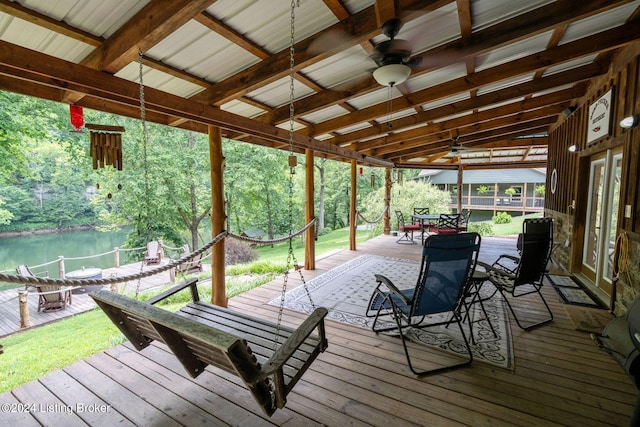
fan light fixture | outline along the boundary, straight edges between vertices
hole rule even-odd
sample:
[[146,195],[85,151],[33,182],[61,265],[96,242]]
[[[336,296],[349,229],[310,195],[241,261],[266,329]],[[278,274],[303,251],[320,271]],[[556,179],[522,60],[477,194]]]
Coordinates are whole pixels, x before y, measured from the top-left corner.
[[411,72],[411,68],[407,65],[403,64],[387,64],[376,69],[373,73],[373,77],[380,85],[392,87],[402,83],[407,80]]
[[639,125],[640,123],[640,114],[637,114],[626,117],[620,121],[619,126],[625,129],[630,129],[635,127]]

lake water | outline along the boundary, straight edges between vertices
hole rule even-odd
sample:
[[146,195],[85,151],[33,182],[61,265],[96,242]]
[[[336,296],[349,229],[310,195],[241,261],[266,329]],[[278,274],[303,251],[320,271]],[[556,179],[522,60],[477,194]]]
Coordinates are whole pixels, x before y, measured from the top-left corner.
[[[121,247],[125,240],[128,230],[123,230],[104,233],[92,230],[33,235],[16,237],[0,238],[0,272],[15,273],[16,267],[20,264],[35,266],[58,260],[59,256],[65,256],[65,271],[67,272],[85,267],[109,268],[114,266],[114,254],[110,253],[102,256],[79,260],[71,260],[67,258],[80,258],[112,252],[115,247]],[[35,268],[34,273],[48,271],[51,277],[58,277],[58,266],[55,262],[44,267]],[[126,263],[126,255],[120,252],[121,263]]]

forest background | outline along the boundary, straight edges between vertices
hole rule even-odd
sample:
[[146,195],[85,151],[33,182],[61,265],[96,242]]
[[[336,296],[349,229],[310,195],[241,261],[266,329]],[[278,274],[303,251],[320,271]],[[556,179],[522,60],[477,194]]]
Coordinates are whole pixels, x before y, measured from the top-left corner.
[[[0,91],[0,232],[46,229],[62,230],[82,226],[91,226],[106,232],[125,225],[133,227],[123,247],[140,247],[150,240],[161,239],[176,246],[187,243],[194,249],[211,240],[208,233],[210,216],[220,214],[212,211],[208,141],[207,135],[146,122],[147,133],[141,120],[84,109],[85,123],[125,127],[123,138],[123,171],[109,166],[94,170],[89,155],[89,132],[74,132],[67,105]],[[246,233],[268,239],[288,234],[304,226],[304,156],[299,155],[296,173],[291,176],[288,165],[289,152],[223,139],[223,153],[225,160],[224,180],[228,231],[238,234]],[[350,164],[315,157],[315,196],[319,235],[347,226],[349,222]],[[409,182],[411,177],[417,175],[416,171],[402,171],[404,183],[393,183],[392,208],[409,212],[411,206],[431,206],[434,211],[448,212],[449,194],[438,190],[434,186]],[[362,218],[379,219],[383,211],[385,169],[379,168],[359,167],[357,186],[357,206]],[[381,231],[380,221],[373,228]]]

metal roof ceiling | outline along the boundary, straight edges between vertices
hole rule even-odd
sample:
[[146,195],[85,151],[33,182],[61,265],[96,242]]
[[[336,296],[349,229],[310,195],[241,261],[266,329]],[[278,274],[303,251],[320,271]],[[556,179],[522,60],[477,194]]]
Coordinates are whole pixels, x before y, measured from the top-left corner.
[[[640,40],[640,0],[582,2],[466,0],[459,1],[363,0],[301,0],[294,12],[294,49],[296,56],[294,79],[296,150],[311,148],[320,156],[402,167],[447,167],[459,164],[506,165],[510,163],[541,165],[546,158],[546,133],[551,125],[563,120],[562,111],[586,93],[591,80],[606,73],[614,52]],[[219,125],[227,137],[280,148],[289,128],[291,15],[290,2],[266,0],[16,0],[0,0],[0,89],[136,116],[137,105],[131,95],[139,77],[138,50],[144,53],[144,84],[161,92],[150,92],[149,120],[205,132],[207,124]],[[375,45],[387,39],[379,30],[383,21],[398,16],[404,23],[397,37],[409,41],[413,57],[423,57],[406,82],[390,89],[379,85],[370,77],[375,64],[369,56]],[[459,135],[462,145],[486,150],[448,153],[452,135]],[[527,122],[509,122],[509,117],[527,113]],[[544,105],[529,102],[537,97]]]

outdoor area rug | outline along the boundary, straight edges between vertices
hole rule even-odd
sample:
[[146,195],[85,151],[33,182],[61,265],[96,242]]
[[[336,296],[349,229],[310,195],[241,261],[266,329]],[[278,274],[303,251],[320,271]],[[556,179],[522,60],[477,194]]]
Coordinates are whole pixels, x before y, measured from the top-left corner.
[[[365,317],[366,307],[377,284],[374,275],[378,273],[386,276],[401,289],[415,287],[421,263],[410,260],[369,255],[364,255],[308,281],[307,286],[315,305],[325,307],[329,310],[328,319],[370,329],[374,318]],[[507,369],[513,369],[512,341],[508,314],[501,296],[498,292],[494,297],[484,303],[489,318],[497,334],[497,339],[493,334],[486,320],[472,324],[476,345],[472,343],[468,334],[468,323],[465,330],[472,349],[474,360],[484,362]],[[464,353],[464,344],[459,330],[454,324],[449,327],[435,327],[428,330],[415,329],[409,334],[414,341],[459,354]],[[284,307],[307,313],[312,313],[312,308],[303,285],[286,292]],[[484,293],[492,291],[488,282],[481,288]],[[269,302],[274,305],[280,305],[280,296]],[[475,303],[471,315],[478,315],[473,310],[480,310],[479,305]]]
[[555,275],[547,274],[546,277],[557,292],[565,304],[575,305],[602,309],[606,308],[603,304],[588,291],[574,276],[564,275]]

